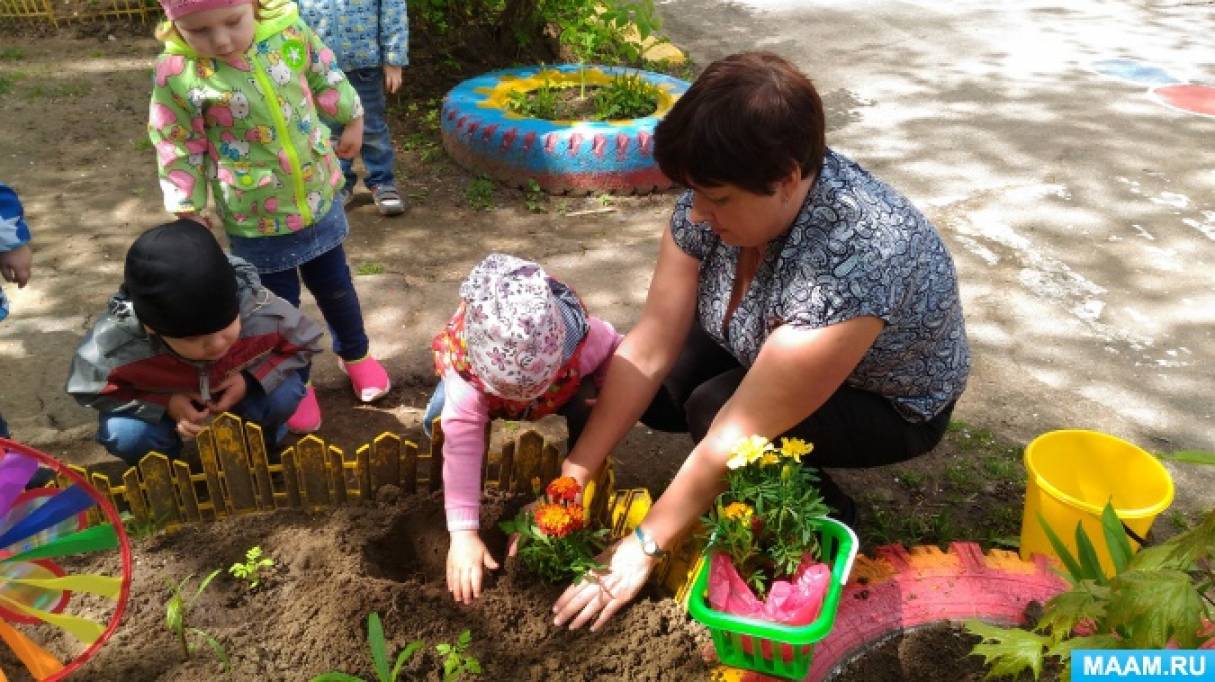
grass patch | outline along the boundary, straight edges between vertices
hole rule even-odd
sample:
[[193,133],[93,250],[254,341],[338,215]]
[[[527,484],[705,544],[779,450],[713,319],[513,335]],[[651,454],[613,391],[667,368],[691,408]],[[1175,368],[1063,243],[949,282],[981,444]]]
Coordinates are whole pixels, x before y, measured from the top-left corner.
[[465,191],[465,198],[470,209],[477,210],[487,210],[494,207],[494,183],[487,176],[479,176],[470,182]]
[[0,95],[4,95],[10,93],[17,84],[28,77],[28,74],[21,71],[9,71],[4,73],[0,73]]
[[0,61],[20,61],[24,59],[25,55],[24,51],[19,48],[13,47],[6,47],[4,48],[0,48]]
[[39,82],[29,88],[28,93],[31,97],[48,99],[71,98],[81,97],[87,95],[91,92],[91,85],[85,82],[69,82],[51,83]]
[[384,274],[385,270],[385,266],[382,263],[376,262],[364,262],[356,265],[356,276],[363,276]]

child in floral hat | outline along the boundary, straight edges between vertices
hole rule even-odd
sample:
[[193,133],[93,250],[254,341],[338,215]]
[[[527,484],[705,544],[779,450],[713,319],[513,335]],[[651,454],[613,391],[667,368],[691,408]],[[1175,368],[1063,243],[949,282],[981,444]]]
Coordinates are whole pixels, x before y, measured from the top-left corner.
[[491,254],[475,267],[460,288],[460,305],[444,329],[434,338],[435,368],[441,378],[424,415],[424,428],[429,436],[433,419],[440,415],[444,435],[443,474],[446,516],[451,539],[447,561],[447,584],[457,602],[470,603],[480,594],[483,570],[499,567],[478,535],[482,461],[487,426],[491,419],[535,420],[553,413],[566,416],[572,445],[589,415],[585,399],[593,395],[622,336],[607,322],[590,315],[571,288],[549,276],[535,263],[504,254]]
[[[148,130],[155,149],[166,209],[180,217],[210,225],[204,216],[209,194],[229,239],[231,252],[255,267],[264,286],[293,305],[300,305],[300,279],[313,295],[329,327],[341,370],[349,376],[356,397],[366,403],[382,398],[390,388],[389,374],[370,353],[361,309],[343,247],[349,229],[341,200],[334,200],[344,180],[337,156],[353,157],[361,146],[363,111],[360,100],[338,66],[334,53],[304,24],[294,3],[272,0],[160,0],[168,19],[157,32],[165,47],[155,64]],[[296,433],[316,431],[323,417],[311,383],[287,425]],[[346,126],[334,150],[327,127],[318,118],[322,115]]]

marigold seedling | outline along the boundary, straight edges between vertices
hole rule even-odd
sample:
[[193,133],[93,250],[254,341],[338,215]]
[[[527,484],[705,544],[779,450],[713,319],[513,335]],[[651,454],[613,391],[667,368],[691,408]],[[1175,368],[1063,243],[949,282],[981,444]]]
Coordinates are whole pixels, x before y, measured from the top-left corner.
[[268,557],[263,557],[263,551],[259,546],[255,546],[246,551],[246,561],[234,563],[227,571],[234,577],[246,581],[250,589],[257,588],[262,582],[265,570],[271,568],[275,565],[274,560]]
[[466,652],[471,642],[471,634],[469,630],[464,630],[459,636],[455,644],[441,643],[435,646],[436,652],[443,657],[443,682],[453,682],[465,675],[480,675],[482,671],[481,665],[477,659]]

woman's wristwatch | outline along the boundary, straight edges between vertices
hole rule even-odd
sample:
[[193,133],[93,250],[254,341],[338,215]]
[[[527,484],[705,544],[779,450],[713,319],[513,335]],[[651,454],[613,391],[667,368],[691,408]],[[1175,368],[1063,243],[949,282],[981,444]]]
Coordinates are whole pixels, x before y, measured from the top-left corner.
[[667,554],[667,551],[659,547],[654,538],[639,525],[635,530],[634,534],[639,542],[643,552],[650,557],[661,558]]

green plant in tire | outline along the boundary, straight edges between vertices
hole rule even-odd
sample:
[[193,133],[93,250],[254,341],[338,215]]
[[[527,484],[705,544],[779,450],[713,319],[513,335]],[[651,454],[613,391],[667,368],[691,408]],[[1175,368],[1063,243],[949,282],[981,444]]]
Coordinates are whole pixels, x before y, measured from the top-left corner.
[[179,641],[183,655],[188,661],[191,651],[188,639],[192,636],[202,639],[213,651],[221,663],[223,669],[227,671],[229,664],[225,649],[216,638],[203,630],[189,625],[191,608],[200,595],[204,592],[216,576],[220,573],[222,569],[216,569],[205,577],[191,595],[186,596],[185,591],[186,585],[193,579],[193,575],[189,575],[177,584],[169,583],[170,596],[165,605],[166,625]]
[[[404,665],[420,650],[426,645],[422,640],[412,641],[398,653],[391,669],[389,665],[389,658],[381,620],[377,612],[371,612],[368,617],[368,641],[377,682],[396,682],[399,678]],[[367,682],[362,678],[342,672],[333,671],[320,674],[311,678],[310,682]]]
[[640,74],[627,74],[613,77],[608,85],[598,89],[593,96],[597,118],[603,120],[621,120],[638,118],[650,115],[656,111],[658,102],[658,89],[644,80]]
[[1055,660],[1063,667],[1063,679],[1070,679],[1071,652],[1076,649],[1162,649],[1170,646],[1190,649],[1215,644],[1214,601],[1209,595],[1215,587],[1215,511],[1209,512],[1202,522],[1186,532],[1134,554],[1123,527],[1111,504],[1107,504],[1102,513],[1102,530],[1115,571],[1112,579],[1103,573],[1094,544],[1078,522],[1075,532],[1077,552],[1071,553],[1051,527],[1041,520],[1049,541],[1065,567],[1071,587],[1046,602],[1042,617],[1033,629],[997,627],[976,621],[966,622],[966,630],[982,638],[970,654],[984,657],[991,676],[1016,676],[1028,670],[1037,678],[1047,660]]

